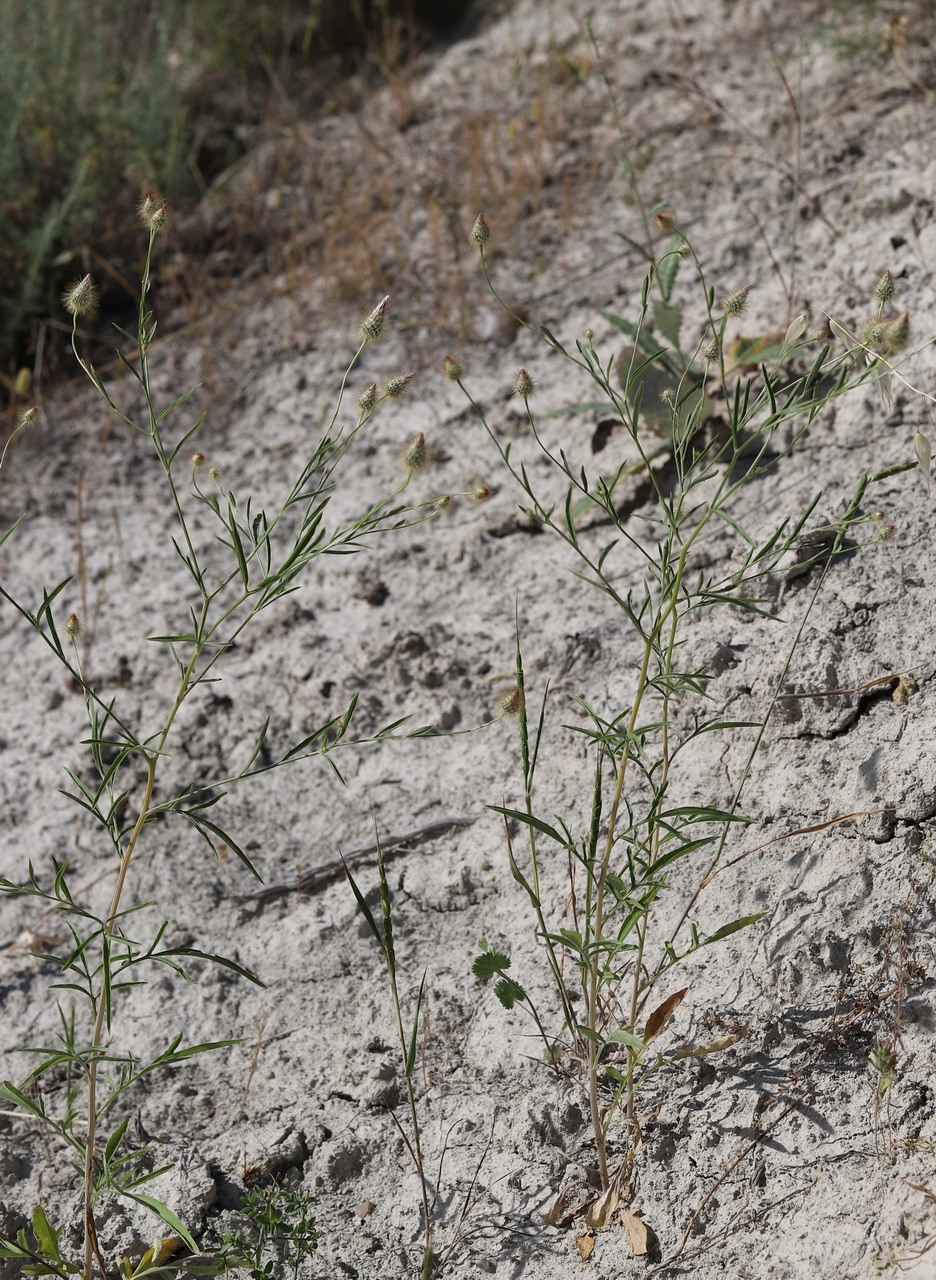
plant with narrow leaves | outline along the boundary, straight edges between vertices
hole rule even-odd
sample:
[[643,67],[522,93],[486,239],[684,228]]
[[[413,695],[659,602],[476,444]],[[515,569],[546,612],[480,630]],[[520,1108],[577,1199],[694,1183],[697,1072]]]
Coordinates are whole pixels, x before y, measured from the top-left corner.
[[[139,419],[121,409],[97,370],[77,354],[77,320],[94,306],[96,293],[90,276],[78,281],[66,294],[75,356],[93,385],[125,425],[148,441],[160,466],[177,530],[172,542],[183,580],[176,594],[186,603],[176,631],[147,638],[167,653],[176,672],[156,723],[143,731],[83,670],[78,648],[82,621],[61,608],[70,578],[42,591],[39,603],[29,607],[0,584],[0,596],[19,613],[80,690],[87,718],[88,771],[69,770],[67,796],[113,851],[117,878],[106,910],[94,912],[73,889],[69,857],[54,854],[45,872],[31,863],[22,881],[0,878],[0,891],[40,902],[64,923],[68,942],[39,956],[58,973],[60,1030],[55,1043],[26,1047],[36,1063],[22,1080],[0,1082],[0,1098],[18,1114],[61,1141],[82,1181],[85,1236],[82,1260],[62,1258],[57,1233],[41,1208],[33,1215],[33,1235],[0,1240],[0,1256],[18,1258],[27,1273],[110,1274],[98,1240],[95,1215],[102,1195],[116,1194],[151,1210],[189,1250],[197,1244],[169,1207],[144,1189],[167,1168],[153,1169],[149,1150],[130,1141],[127,1119],[114,1119],[128,1092],[142,1077],[238,1042],[230,1039],[185,1045],[180,1034],[143,1062],[118,1040],[118,1015],[154,966],[193,981],[191,965],[207,962],[262,986],[261,979],[230,958],[191,946],[168,943],[169,921],[146,927],[147,903],[130,901],[130,874],[143,832],[159,819],[179,819],[214,852],[226,845],[255,877],[257,872],[238,841],[212,814],[228,790],[242,781],[311,759],[323,759],[341,779],[335,756],[340,746],[424,733],[399,720],[360,740],[352,734],[357,699],[295,743],[275,745],[266,720],[240,764],[219,775],[178,782],[165,767],[174,746],[180,710],[196,691],[219,678],[225,656],[259,614],[297,589],[301,576],[320,557],[358,552],[379,534],[434,518],[436,501],[410,506],[403,497],[412,469],[389,495],[375,497],[351,520],[331,521],[328,514],[345,459],[380,402],[402,393],[393,383],[346,415],[347,383],[366,344],[380,336],[389,306],[385,298],[362,326],[359,344],[344,373],[333,410],[278,506],[269,510],[227,488],[217,466],[202,481],[204,455],[191,449],[205,416],[177,426],[195,387],[160,408],[155,402],[150,363],[157,325],[148,303],[155,238],[167,227],[167,207],[156,197],[146,197],[140,211],[149,233],[135,334],[118,329],[131,351],[118,350],[119,361],[136,385],[144,411]],[[168,1267],[161,1245],[126,1278]],[[214,531],[216,553],[204,551],[206,531]],[[65,1075],[64,1096],[50,1086]],[[0,539],[13,536],[18,520]]]
[[[451,359],[444,375],[462,387],[521,496],[527,516],[562,540],[578,560],[578,575],[613,601],[634,638],[636,658],[626,703],[607,712],[582,695],[571,695],[584,720],[567,726],[591,749],[592,787],[577,818],[547,817],[533,801],[548,701],[531,711],[518,628],[516,666],[522,805],[490,807],[504,816],[510,870],[525,893],[558,999],[562,1029],[552,1036],[504,951],[483,940],[473,971],[482,980],[496,979],[495,994],[506,1008],[522,1007],[532,1016],[552,1066],[581,1080],[588,1098],[601,1191],[588,1223],[602,1226],[627,1186],[640,1142],[636,1098],[650,1075],[680,1058],[726,1047],[733,1039],[663,1051],[655,1045],[687,993],[686,987],[655,998],[659,982],[688,957],[759,921],[764,912],[745,914],[703,935],[689,917],[695,898],[717,869],[730,831],[750,821],[740,803],[767,721],[739,722],[688,707],[708,699],[709,668],[683,669],[678,655],[692,621],[717,606],[771,616],[769,583],[793,560],[800,571],[818,566],[807,617],[831,564],[866,519],[862,504],[868,484],[918,465],[913,460],[861,479],[841,515],[816,529],[809,525],[818,497],[794,520],[784,518],[759,536],[745,527],[741,497],[752,484],[780,467],[829,401],[871,381],[884,385],[896,368],[884,357],[851,340],[843,355],[824,346],[804,363],[807,318],[799,315],[777,341],[729,345],[728,323],[743,310],[749,288],[728,291],[719,311],[693,248],[668,214],[664,229],[672,236],[657,258],[629,240],[649,261],[636,320],[604,316],[631,341],[618,355],[598,353],[591,330],[570,350],[547,328],[527,325],[551,353],[586,374],[599,396],[546,417],[586,411],[615,414],[627,454],[610,474],[594,476],[548,442],[531,404],[533,377],[524,369],[515,379],[534,449],[549,462],[559,493],[545,497],[531,467],[514,457],[521,445],[500,440]],[[747,761],[728,807],[673,802],[687,747],[705,734],[754,734]],[[676,865],[705,859],[699,890],[667,935],[655,934],[656,906]],[[693,263],[707,313],[702,335],[685,351],[681,311],[672,298],[676,274],[684,260]],[[561,850],[570,867],[566,917],[555,924],[542,882],[544,846]],[[730,564],[712,557],[713,568],[689,569],[708,537],[727,526],[737,534],[737,554]],[[623,478],[643,475],[646,499],[625,509],[617,495]],[[500,302],[484,256],[491,229],[480,219],[485,235],[472,234],[486,282]],[[616,1167],[611,1160],[611,1128],[619,1115],[624,1119],[624,1152]],[[527,836],[528,858],[514,853],[510,823],[519,824]],[[782,689],[805,618],[777,676],[776,691]],[[613,527],[611,540],[599,541],[602,524]],[[890,290],[877,287],[879,308]]]

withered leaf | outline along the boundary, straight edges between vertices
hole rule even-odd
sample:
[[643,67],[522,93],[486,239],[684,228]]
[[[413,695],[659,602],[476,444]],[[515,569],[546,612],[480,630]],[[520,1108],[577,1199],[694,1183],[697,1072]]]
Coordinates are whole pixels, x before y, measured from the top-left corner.
[[620,1211],[620,1219],[635,1257],[642,1257],[647,1255],[649,1251],[649,1234],[646,1226],[636,1213],[623,1206]]
[[598,1231],[602,1229],[620,1202],[620,1190],[613,1184],[609,1189],[591,1203],[585,1216],[586,1226],[593,1231]]
[[688,992],[688,987],[672,994],[659,1006],[653,1012],[648,1019],[643,1038],[645,1044],[649,1044],[660,1032]]
[[594,1234],[587,1232],[579,1236],[576,1240],[576,1244],[581,1258],[586,1261],[590,1258],[595,1246],[596,1238]]

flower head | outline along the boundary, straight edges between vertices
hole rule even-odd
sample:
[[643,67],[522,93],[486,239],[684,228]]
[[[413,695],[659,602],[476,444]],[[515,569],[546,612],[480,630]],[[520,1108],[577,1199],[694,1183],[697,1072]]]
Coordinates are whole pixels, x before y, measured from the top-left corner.
[[400,455],[403,466],[412,474],[422,471],[426,467],[428,460],[428,454],[426,446],[424,433],[420,432],[406,443]]
[[65,293],[62,300],[66,309],[74,318],[93,312],[97,305],[97,290],[90,273],[86,275],[72,284]]
[[721,306],[724,312],[735,317],[739,317],[744,313],[751,286],[747,285],[726,295],[722,300]]
[[362,341],[376,342],[380,340],[383,335],[386,315],[389,304],[389,296],[385,296],[377,305],[360,323],[358,331]]
[[521,368],[516,374],[514,382],[513,394],[525,400],[527,400],[535,394],[535,384],[533,379],[526,369]]
[[506,716],[518,715],[524,706],[524,695],[522,690],[515,686],[499,694],[497,698],[497,708],[501,715]]
[[372,382],[365,387],[358,396],[358,406],[361,413],[366,416],[372,412],[378,403],[378,388],[376,382]]
[[403,396],[412,381],[416,376],[415,372],[411,372],[403,375],[397,375],[389,379],[384,390],[384,396],[390,399],[397,399]]
[[464,368],[460,362],[451,356],[445,356],[442,367],[444,376],[448,381],[455,382],[459,382],[464,375]]
[[885,303],[891,300],[895,295],[897,291],[897,285],[890,271],[886,269],[876,283],[873,293],[874,299],[881,303]]
[[483,215],[479,213],[472,226],[469,237],[472,243],[481,248],[490,240],[491,234],[490,228]]

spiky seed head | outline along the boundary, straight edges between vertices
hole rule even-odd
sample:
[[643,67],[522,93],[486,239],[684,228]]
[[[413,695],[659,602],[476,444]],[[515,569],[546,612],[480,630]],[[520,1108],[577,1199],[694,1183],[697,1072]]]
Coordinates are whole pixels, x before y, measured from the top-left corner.
[[443,360],[442,368],[445,379],[451,382],[459,382],[464,375],[464,367],[459,361],[450,356],[446,356]]
[[535,384],[533,379],[526,369],[521,368],[516,374],[514,382],[513,394],[525,400],[527,400],[535,394]]
[[885,303],[889,301],[896,295],[897,289],[896,283],[890,271],[885,270],[874,287],[873,296],[875,300],[881,303]]
[[208,474],[209,480],[213,483],[217,484],[221,478],[222,472],[220,468],[216,466],[213,466],[209,468]]
[[892,351],[899,350],[906,346],[910,335],[909,312],[905,310],[897,316],[885,322],[883,326],[883,340],[887,349]]
[[722,300],[721,306],[724,312],[731,316],[740,317],[745,311],[751,286],[747,285],[728,294]]
[[879,346],[883,344],[884,336],[884,326],[878,317],[873,316],[867,318],[862,324],[858,332],[859,341],[865,346]]
[[374,409],[378,402],[378,388],[376,382],[372,382],[365,387],[358,396],[358,403],[359,409],[363,415],[369,415]]
[[75,282],[66,290],[62,300],[66,309],[72,316],[77,317],[93,312],[97,304],[97,290],[90,273]]
[[407,374],[394,376],[387,383],[384,390],[384,394],[387,398],[394,399],[401,398],[405,393],[410,384],[416,375],[414,371]]
[[669,210],[660,210],[655,215],[655,221],[662,232],[671,233],[676,229],[676,222],[673,213]]
[[889,542],[894,540],[896,528],[893,523],[882,521],[879,525],[879,532],[878,537],[881,542]]
[[160,195],[153,193],[147,193],[142,197],[137,210],[138,216],[147,228],[157,234],[168,227],[170,220],[170,211],[169,206]]
[[717,338],[713,336],[705,343],[701,349],[701,354],[706,363],[713,363],[718,361],[720,357],[720,345]]
[[65,622],[64,627],[66,633],[69,637],[74,638],[80,634],[82,629],[80,621],[77,615],[73,612],[68,617]]
[[479,213],[472,226],[470,233],[470,241],[480,248],[490,241],[491,233],[490,228],[483,215]]
[[492,494],[492,489],[486,482],[479,482],[472,487],[471,496],[476,502],[483,502],[488,500]]
[[503,716],[510,716],[519,715],[524,705],[524,695],[522,690],[515,686],[497,695],[497,706],[499,713]]
[[452,494],[440,494],[435,500],[433,505],[436,513],[441,514],[445,512],[451,507],[452,501]]
[[412,474],[422,471],[427,466],[428,456],[424,433],[420,432],[406,443],[400,455],[403,466]]
[[690,258],[692,252],[688,243],[684,240],[679,246],[676,251],[679,257],[685,260]]
[[24,412],[20,422],[20,429],[28,428],[34,424],[38,417],[38,407],[32,406]]
[[377,305],[360,323],[358,331],[362,341],[377,342],[383,337],[386,316],[389,304],[389,296],[385,296]]
[[196,471],[203,466],[206,460],[205,455],[200,451],[196,451],[191,457],[190,459],[193,471]]

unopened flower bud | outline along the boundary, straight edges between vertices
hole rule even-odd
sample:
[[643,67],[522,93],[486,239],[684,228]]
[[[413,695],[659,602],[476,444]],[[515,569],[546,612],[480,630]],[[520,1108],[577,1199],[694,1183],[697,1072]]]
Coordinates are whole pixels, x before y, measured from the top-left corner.
[[882,334],[884,344],[889,351],[899,350],[906,346],[910,335],[909,312],[906,310],[884,323]]
[[720,356],[720,345],[717,338],[712,337],[701,347],[701,354],[706,363],[713,363],[719,360]]
[[427,466],[428,456],[424,434],[420,432],[405,444],[400,456],[402,464],[411,474],[422,470]]
[[739,317],[744,313],[751,286],[747,285],[740,289],[730,293],[723,298],[721,305],[724,312],[735,317]]
[[445,356],[442,367],[444,376],[448,381],[455,382],[459,382],[464,375],[464,367],[459,361],[450,356]]
[[788,327],[782,344],[784,348],[788,348],[794,345],[802,338],[806,331],[808,324],[808,313],[803,313],[793,319]]
[[367,415],[371,413],[378,403],[378,388],[376,383],[372,382],[362,390],[358,397],[358,405],[362,414]]
[[487,484],[483,482],[479,482],[471,489],[471,497],[478,502],[483,502],[487,500],[491,497],[492,491],[491,487]]
[[525,369],[521,368],[515,376],[513,394],[525,400],[527,400],[535,394],[535,384],[530,374]]
[[205,456],[201,451],[197,451],[192,455],[190,460],[193,470],[197,470],[202,466],[203,466],[206,460]]
[[411,382],[416,376],[415,371],[404,375],[398,375],[392,378],[387,383],[383,394],[388,398],[395,399],[403,396]]
[[63,296],[63,303],[66,309],[72,316],[77,317],[94,311],[97,304],[97,291],[91,275],[87,274],[72,284]]
[[472,226],[470,233],[470,240],[480,248],[484,246],[490,239],[491,235],[490,228],[482,214],[479,214]]
[[506,716],[518,715],[523,708],[524,700],[523,691],[518,687],[514,687],[499,694],[497,700],[497,708],[501,715]]
[[675,230],[676,224],[674,216],[672,212],[668,210],[660,210],[655,215],[655,220],[661,231],[671,233]]
[[64,627],[66,634],[70,637],[75,638],[81,633],[81,624],[77,615],[73,612],[68,617],[65,622]]
[[874,289],[873,294],[875,300],[881,303],[885,303],[891,300],[895,295],[897,291],[896,283],[890,271],[886,269],[877,282]]
[[363,341],[375,342],[379,341],[383,334],[386,314],[389,306],[389,296],[385,296],[378,304],[360,323],[358,331],[360,336]]

